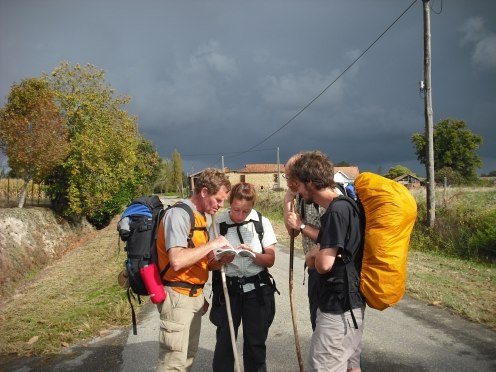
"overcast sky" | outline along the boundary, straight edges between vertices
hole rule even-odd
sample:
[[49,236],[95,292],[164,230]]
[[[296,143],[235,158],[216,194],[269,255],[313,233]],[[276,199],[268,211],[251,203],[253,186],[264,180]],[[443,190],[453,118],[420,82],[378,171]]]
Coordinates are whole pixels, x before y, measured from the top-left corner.
[[[226,167],[238,169],[249,163],[276,163],[278,149],[283,164],[294,152],[320,148],[335,162],[346,161],[365,171],[386,172],[392,165],[403,164],[424,177],[426,168],[416,160],[411,138],[412,133],[424,131],[424,101],[419,92],[419,81],[423,79],[423,9],[419,0],[401,17],[414,0],[296,0],[204,1],[46,0],[0,0],[0,102],[3,107],[13,83],[51,71],[62,62],[92,64],[106,72],[106,80],[119,94],[133,97],[127,111],[137,117],[140,132],[155,144],[162,158],[170,158],[174,148],[182,154],[184,172],[196,172],[207,166],[221,167],[222,155]],[[496,0],[431,0],[432,83],[434,123],[446,118],[464,119],[470,129],[484,138],[479,154],[485,164],[479,172],[486,173],[496,169]],[[398,18],[397,22],[350,68],[351,64]],[[314,103],[290,120],[314,99]]]

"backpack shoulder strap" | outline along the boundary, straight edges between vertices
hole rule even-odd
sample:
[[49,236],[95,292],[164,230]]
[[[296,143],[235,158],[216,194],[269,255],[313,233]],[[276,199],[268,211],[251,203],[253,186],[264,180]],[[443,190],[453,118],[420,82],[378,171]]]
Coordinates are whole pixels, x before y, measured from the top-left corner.
[[186,211],[188,214],[190,218],[190,228],[188,236],[188,242],[190,243],[191,247],[194,247],[192,240],[193,234],[195,230],[201,231],[200,230],[206,231],[206,227],[199,227],[195,226],[195,219],[193,211],[191,207],[187,204],[181,201],[179,201],[170,206],[166,209],[168,209],[176,207],[180,208]]
[[252,220],[253,223],[255,227],[255,229],[257,233],[261,244],[262,250],[264,250],[264,248],[262,242],[264,236],[264,232],[262,220],[262,214],[258,211],[257,210],[258,218],[259,218],[258,221]]
[[219,224],[219,235],[225,236],[229,227],[233,226],[234,225],[229,225],[224,221],[220,223]]
[[[351,305],[351,295],[352,291],[359,291],[360,285],[360,275],[352,263],[350,255],[346,249],[341,252],[345,268],[346,278],[346,283],[348,295],[348,299]],[[360,219],[361,228],[362,232],[362,239],[360,244],[364,245],[364,232],[365,216],[363,206],[352,198],[347,196],[339,196],[336,200],[337,202],[341,200],[347,202],[358,216]],[[359,329],[358,328],[357,322],[350,304],[350,311],[352,319],[355,329]],[[350,226],[346,234],[349,235],[350,233]]]
[[336,182],[335,185],[336,183],[336,188],[341,192],[344,197],[348,196],[348,192],[347,191],[342,183]]
[[349,203],[353,209],[358,211],[358,207],[353,199],[349,197],[345,194],[337,197],[336,200],[340,200],[345,201]]
[[339,197],[339,199],[343,200],[349,203],[355,212],[356,212],[360,219],[360,223],[361,229],[363,236],[365,235],[366,217],[365,211],[363,206],[359,199],[356,200],[350,197],[346,196],[342,197]]
[[306,221],[305,201],[304,201],[303,197],[299,196],[298,203],[298,205],[299,213],[303,221]]
[[154,222],[154,224],[152,232],[152,240],[151,244],[152,250],[152,261],[158,263],[158,258],[156,250],[156,245],[157,239],[160,223],[162,221],[164,214],[165,216],[166,209],[163,209],[159,211],[157,216]]
[[[195,219],[193,211],[191,207],[187,204],[181,201],[179,201],[171,205],[168,205],[166,209],[161,212],[161,216],[157,220],[159,225],[162,219],[167,211],[173,208],[180,208],[187,212],[190,218],[190,228],[187,239],[188,244],[188,248],[194,248],[194,244],[192,239],[195,230],[206,230],[206,227],[195,227]],[[170,267],[170,263],[168,263],[165,268],[161,270],[159,269],[161,279]],[[155,242],[156,240],[156,234],[155,236]],[[158,233],[158,228],[157,231]],[[158,259],[157,262],[158,264]]]
[[[298,202],[298,209],[302,220],[306,223],[306,203],[303,197],[299,197]],[[312,204],[316,211],[316,213],[319,213],[320,209],[320,208],[318,204],[314,202]]]

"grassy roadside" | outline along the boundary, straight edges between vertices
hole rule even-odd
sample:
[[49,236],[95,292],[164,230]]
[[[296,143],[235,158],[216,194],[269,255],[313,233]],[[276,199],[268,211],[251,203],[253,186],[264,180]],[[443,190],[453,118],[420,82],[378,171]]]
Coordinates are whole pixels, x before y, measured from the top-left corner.
[[112,327],[129,324],[130,316],[125,292],[117,284],[117,275],[126,256],[122,252],[118,255],[116,221],[103,230],[92,233],[82,246],[72,251],[49,266],[40,271],[29,281],[19,287],[12,297],[0,306],[0,354],[17,354],[21,355],[57,353],[63,348],[96,336],[105,334]]
[[455,258],[449,258],[430,253],[411,251],[409,255],[408,268],[407,293],[411,296],[433,305],[445,308],[456,314],[496,330],[496,265],[478,264]]
[[[118,256],[118,240],[115,220],[106,228],[95,233],[80,247],[39,272],[29,281],[29,285],[22,286],[8,301],[0,305],[0,354],[54,354],[69,346],[106,333],[112,328],[130,324],[130,313],[125,292],[117,284],[117,276],[125,257],[123,251]],[[496,265],[478,264],[425,252],[412,252],[409,257],[407,292],[412,296],[435,306],[441,307],[496,330]],[[270,216],[280,242],[288,246],[289,238],[280,219]],[[297,249],[299,249],[299,239],[296,239]]]

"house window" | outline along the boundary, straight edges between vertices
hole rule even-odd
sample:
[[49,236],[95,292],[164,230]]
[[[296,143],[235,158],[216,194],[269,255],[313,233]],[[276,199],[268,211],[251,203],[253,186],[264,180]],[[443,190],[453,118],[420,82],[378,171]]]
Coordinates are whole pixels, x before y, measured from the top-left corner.
[[240,175],[240,182],[245,183],[246,181],[245,175]]
[[277,183],[279,182],[279,179],[278,174],[274,174],[274,182]]

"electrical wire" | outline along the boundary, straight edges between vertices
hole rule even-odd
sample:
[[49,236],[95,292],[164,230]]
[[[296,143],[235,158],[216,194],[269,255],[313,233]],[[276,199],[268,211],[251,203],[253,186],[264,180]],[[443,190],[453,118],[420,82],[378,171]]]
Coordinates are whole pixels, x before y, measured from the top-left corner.
[[[208,156],[212,156],[227,155],[231,155],[230,157],[236,156],[240,154],[246,153],[247,151],[239,151],[235,152],[228,152],[216,153],[196,154],[187,154],[185,155],[181,154],[182,157],[189,157]],[[264,149],[252,150],[249,152],[254,152],[271,151],[275,149],[276,148],[266,148]]]
[[[254,150],[254,149],[267,141],[287,126],[292,122],[307,109],[318,99],[332,86],[352,67],[386,34],[413,6],[418,0],[414,0],[381,34],[345,69],[329,84],[316,96],[280,127],[261,141],[252,146],[246,150],[242,151],[226,153],[206,154],[198,154],[182,155],[183,157],[204,156],[210,156],[229,155],[230,158],[242,155],[250,152],[259,151],[266,151],[264,150]],[[442,9],[442,0],[441,1],[441,11]],[[273,148],[269,149],[273,151]]]
[[238,156],[249,152],[260,145],[264,143],[287,126],[302,113],[309,107],[319,98],[338,80],[359,60],[390,30],[417,1],[418,0],[414,0],[385,30],[384,30],[384,31],[341,73],[316,96],[294,115],[279,128],[261,141],[244,151],[238,153],[237,157]]
[[441,14],[443,9],[443,0],[441,0],[440,10],[439,11],[435,11],[431,5],[430,8],[434,14],[435,13],[437,15]]

